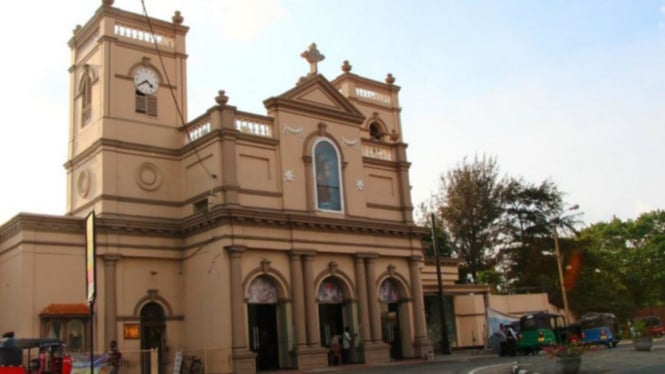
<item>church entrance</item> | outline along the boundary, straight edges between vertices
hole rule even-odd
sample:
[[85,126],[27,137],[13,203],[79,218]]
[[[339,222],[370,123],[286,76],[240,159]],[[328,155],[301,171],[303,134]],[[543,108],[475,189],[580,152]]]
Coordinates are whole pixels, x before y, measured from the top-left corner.
[[149,350],[157,349],[158,355],[158,374],[164,373],[164,369],[161,364],[163,361],[163,354],[165,343],[165,333],[166,327],[163,307],[155,302],[150,302],[143,306],[140,313],[141,319],[141,355],[144,355],[141,360],[141,372],[146,374],[151,373],[149,354]]
[[318,290],[317,295],[319,303],[319,325],[321,340],[321,345],[329,349],[328,360],[329,365],[338,365],[344,363],[349,363],[356,360],[352,359],[349,349],[343,356],[343,335],[345,327],[349,326],[351,321],[346,320],[344,300],[344,293],[337,280],[333,277],[329,277],[322,282]]
[[400,297],[399,290],[394,282],[389,279],[382,282],[379,290],[381,305],[382,325],[383,341],[390,345],[390,355],[392,359],[399,359],[403,358],[402,345],[402,335],[400,325]]
[[279,357],[279,346],[277,316],[277,291],[275,286],[271,279],[265,276],[260,276],[253,280],[250,286],[248,296],[248,316],[250,339],[250,349],[257,354],[256,365],[258,371],[276,370],[280,368]]

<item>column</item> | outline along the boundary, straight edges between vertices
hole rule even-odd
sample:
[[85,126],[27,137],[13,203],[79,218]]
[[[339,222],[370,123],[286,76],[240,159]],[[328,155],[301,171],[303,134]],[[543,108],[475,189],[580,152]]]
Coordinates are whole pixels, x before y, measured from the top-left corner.
[[368,305],[367,284],[367,280],[365,272],[364,259],[357,255],[354,259],[354,265],[356,280],[356,285],[358,297],[358,310],[360,322],[359,331],[361,341],[371,341],[370,325],[371,321],[369,316]]
[[413,305],[414,311],[415,331],[414,346],[416,355],[421,357],[426,358],[431,349],[429,339],[427,335],[427,330],[425,317],[425,313],[422,284],[420,273],[420,266],[422,258],[419,256],[412,256],[409,258],[410,276],[410,280],[412,285]]
[[299,347],[307,345],[306,326],[306,320],[304,317],[306,316],[303,283],[303,268],[300,254],[292,251],[290,254],[290,268],[293,297],[293,314],[295,330],[296,345]]
[[243,308],[245,304],[243,301],[242,276],[241,271],[242,252],[246,250],[246,247],[240,246],[228,246],[224,248],[229,252],[230,258],[230,272],[232,328],[232,350],[247,349],[246,334],[246,324],[244,320]]
[[372,341],[378,343],[382,342],[381,320],[378,297],[376,282],[376,273],[375,266],[376,268],[375,258],[366,258],[367,289],[368,295],[368,302],[371,327],[371,333]]
[[117,340],[117,306],[116,283],[117,262],[120,260],[121,256],[113,254],[107,254],[102,257],[104,264],[104,314],[104,336],[107,345],[110,340]]
[[304,267],[303,265],[304,277],[303,281],[304,285],[305,313],[307,329],[307,342],[309,346],[318,346],[320,345],[318,325],[316,318],[316,312],[315,293],[313,287],[313,274],[312,255],[304,255],[303,257]]

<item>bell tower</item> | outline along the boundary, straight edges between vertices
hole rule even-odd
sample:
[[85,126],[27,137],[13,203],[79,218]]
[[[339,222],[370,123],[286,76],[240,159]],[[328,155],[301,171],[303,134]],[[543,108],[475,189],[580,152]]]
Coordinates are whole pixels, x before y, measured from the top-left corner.
[[168,185],[166,175],[177,167],[176,153],[183,145],[181,128],[187,119],[186,78],[186,56],[185,41],[188,27],[182,25],[183,18],[177,10],[169,22],[114,8],[112,0],[103,0],[102,4],[86,24],[75,28],[68,44],[71,50],[70,83],[70,118],[67,168],[67,209],[69,215],[84,216],[93,208],[98,215],[129,216],[143,214],[138,212],[154,211],[156,215],[162,217],[177,213],[168,208],[168,202],[179,198],[178,185]]

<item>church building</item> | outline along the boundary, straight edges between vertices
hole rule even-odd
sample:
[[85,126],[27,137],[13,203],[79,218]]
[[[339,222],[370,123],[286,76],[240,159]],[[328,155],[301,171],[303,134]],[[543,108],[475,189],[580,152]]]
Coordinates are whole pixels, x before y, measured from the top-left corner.
[[[74,351],[86,351],[92,341],[97,351],[103,351],[112,339],[126,352],[155,349],[159,352],[159,372],[172,371],[176,351],[205,357],[206,373],[244,373],[280,369],[314,369],[331,365],[330,347],[335,336],[348,327],[353,338],[349,362],[375,364],[403,358],[426,358],[431,352],[421,271],[424,266],[422,237],[427,231],[414,223],[405,140],[400,117],[399,88],[391,74],[378,80],[356,75],[345,60],[338,76],[330,80],[316,71],[324,57],[314,43],[294,53],[294,63],[303,63],[303,77],[294,77],[295,85],[264,100],[265,114],[245,112],[230,104],[225,92],[220,90],[208,110],[187,122],[187,28],[179,11],[168,22],[114,8],[112,0],[105,0],[87,23],[76,28],[70,41],[70,119],[67,161],[67,212],[63,217],[21,213],[0,227],[0,330],[13,330],[19,336],[59,337]],[[86,303],[86,216],[95,215],[95,303]]]

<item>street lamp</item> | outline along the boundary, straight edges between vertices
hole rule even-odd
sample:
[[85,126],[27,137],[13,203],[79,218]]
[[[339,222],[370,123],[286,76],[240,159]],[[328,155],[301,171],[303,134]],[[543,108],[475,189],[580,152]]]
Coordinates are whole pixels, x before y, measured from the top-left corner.
[[[561,221],[558,218],[554,223],[552,228],[553,232],[553,237],[555,248],[555,254],[557,263],[559,279],[562,295],[563,304],[564,308],[565,320],[568,324],[570,315],[567,296],[566,290],[564,284],[564,279],[558,237],[557,228],[557,224]],[[565,211],[575,210],[579,208],[578,204],[572,206]]]

